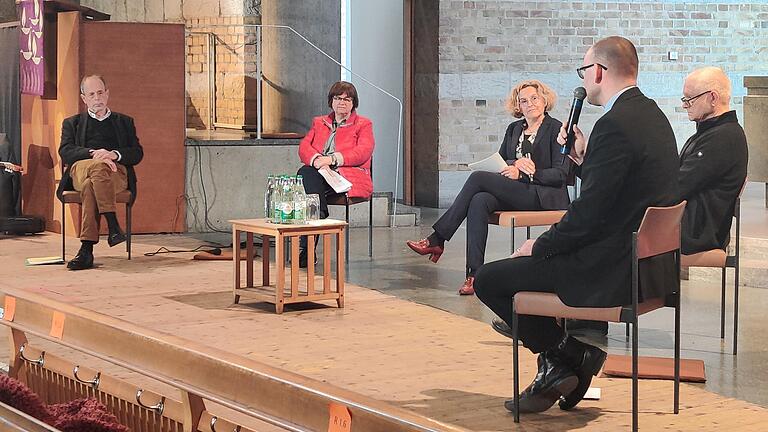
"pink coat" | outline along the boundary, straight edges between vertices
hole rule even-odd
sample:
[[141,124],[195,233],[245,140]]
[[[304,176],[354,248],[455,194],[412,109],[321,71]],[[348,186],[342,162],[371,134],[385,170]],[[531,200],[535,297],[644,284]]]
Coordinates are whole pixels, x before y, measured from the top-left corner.
[[[353,184],[352,189],[347,193],[351,197],[369,198],[372,194],[373,190],[371,175],[371,159],[374,148],[374,139],[371,120],[358,114],[354,110],[345,124],[338,127],[335,140],[335,152],[343,157],[343,165],[338,167],[338,172]],[[318,116],[313,119],[312,127],[299,144],[299,157],[304,165],[311,165],[312,158],[322,153],[325,144],[331,133],[334,113],[324,116]]]

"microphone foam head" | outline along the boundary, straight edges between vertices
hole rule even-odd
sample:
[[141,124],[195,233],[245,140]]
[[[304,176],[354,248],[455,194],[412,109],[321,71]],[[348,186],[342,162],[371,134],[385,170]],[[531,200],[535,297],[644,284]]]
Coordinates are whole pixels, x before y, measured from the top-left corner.
[[578,87],[576,89],[575,87],[573,94],[575,99],[584,100],[587,94],[586,91],[587,90],[583,87]]

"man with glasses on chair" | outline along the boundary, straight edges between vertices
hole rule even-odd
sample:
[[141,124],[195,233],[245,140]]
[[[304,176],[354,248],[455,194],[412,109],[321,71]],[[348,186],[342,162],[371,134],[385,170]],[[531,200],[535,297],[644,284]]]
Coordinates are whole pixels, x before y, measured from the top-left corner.
[[682,106],[687,112],[689,120],[696,122],[696,133],[689,138],[680,153],[679,183],[681,198],[688,201],[681,224],[682,234],[681,252],[687,255],[714,249],[725,249],[729,242],[735,202],[746,178],[748,157],[747,143],[743,128],[739,125],[736,112],[730,109],[731,84],[726,74],[718,67],[705,67],[693,71],[685,80],[683,89]]
[[[604,108],[605,113],[595,124],[587,143],[581,131],[576,128],[576,140],[570,156],[578,166],[577,173],[582,179],[581,195],[571,203],[562,219],[537,239],[527,241],[511,258],[486,264],[478,270],[475,281],[476,295],[504,321],[493,323],[496,330],[510,336],[511,302],[516,293],[526,291],[556,293],[566,305],[578,307],[613,307],[631,303],[632,232],[637,230],[648,206],[669,206],[678,202],[677,181],[677,153],[674,134],[669,122],[655,102],[649,99],[637,88],[638,58],[634,45],[625,38],[614,36],[597,41],[587,52],[582,66],[577,69],[587,91],[587,102]],[[597,347],[582,342],[567,334],[554,318],[520,314],[518,321],[518,333],[525,347],[538,354],[538,371],[532,383],[520,394],[520,413],[544,412],[560,399],[560,408],[567,410],[579,403],[606,359],[606,353]],[[641,261],[640,276],[643,292],[654,294],[662,282],[677,283],[673,256],[665,255]],[[565,126],[558,139],[562,146],[565,142]],[[504,404],[509,411],[514,411],[513,399]]]
[[66,265],[71,271],[93,268],[93,245],[99,241],[99,219],[103,214],[108,226],[108,245],[112,247],[125,241],[126,237],[119,225],[115,212],[117,194],[129,189],[135,197],[136,179],[133,167],[143,159],[143,150],[137,137],[133,119],[129,116],[111,111],[108,106],[109,92],[104,79],[97,75],[83,77],[80,87],[81,98],[88,110],[63,121],[59,155],[67,168],[63,174],[57,193],[62,202],[64,190],[80,191],[82,204],[81,247],[76,256]]

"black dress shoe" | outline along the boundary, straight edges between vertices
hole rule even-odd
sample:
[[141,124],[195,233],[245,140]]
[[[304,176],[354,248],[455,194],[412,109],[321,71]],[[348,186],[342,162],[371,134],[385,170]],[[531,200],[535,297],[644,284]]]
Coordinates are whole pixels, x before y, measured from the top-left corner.
[[560,410],[569,410],[576,406],[583,398],[590,386],[593,376],[597,376],[601,369],[607,357],[607,353],[599,348],[582,342],[572,337],[567,337],[564,345],[559,345],[559,353],[572,368],[576,373],[578,377],[578,385],[572,393],[564,394],[559,403]]
[[89,269],[93,267],[94,257],[92,253],[87,251],[80,250],[76,256],[71,260],[67,264],[67,268],[71,270],[80,270]]
[[126,241],[126,237],[124,233],[122,231],[118,230],[118,231],[108,233],[108,239],[107,237],[108,244],[111,248],[117,245]]
[[491,325],[494,330],[506,337],[513,339],[514,337],[512,331],[510,327],[506,322],[496,316],[492,321]]
[[[538,372],[534,380],[520,395],[519,403],[520,413],[537,413],[545,411],[551,407],[564,395],[572,393],[578,384],[578,378],[573,370],[562,360],[555,355],[547,353],[541,353],[537,361],[539,366]],[[514,399],[508,399],[504,404],[507,411],[514,412]]]

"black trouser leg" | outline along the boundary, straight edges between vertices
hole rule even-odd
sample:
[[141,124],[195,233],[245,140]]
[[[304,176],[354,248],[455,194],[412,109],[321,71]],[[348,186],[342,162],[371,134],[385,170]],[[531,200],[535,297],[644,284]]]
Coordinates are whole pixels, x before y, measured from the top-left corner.
[[333,189],[331,187],[320,174],[317,169],[305,165],[300,168],[297,174],[302,176],[305,192],[307,194],[318,194],[320,202],[320,218],[323,219],[327,218],[329,213],[328,208],[327,197],[329,193],[333,193]]
[[483,264],[488,232],[488,218],[499,206],[498,198],[487,192],[479,192],[474,195],[470,203],[467,218],[467,236],[466,259],[466,276],[472,276]]
[[[518,292],[524,291],[545,292],[555,292],[554,287],[548,279],[548,275],[553,271],[545,260],[531,257],[520,257],[492,262],[484,265],[476,272],[474,284],[475,293],[480,300],[511,326],[511,299]],[[529,315],[518,315],[518,333],[525,347],[535,353],[539,353],[555,347],[564,337],[563,329],[558,326],[555,318]]]
[[454,202],[449,208],[433,226],[434,230],[446,240],[450,240],[458,228],[467,216],[473,197],[480,192],[486,192],[496,197],[500,204],[499,210],[535,210],[540,208],[535,190],[533,186],[509,179],[497,173],[478,171],[472,173],[457,196]]

